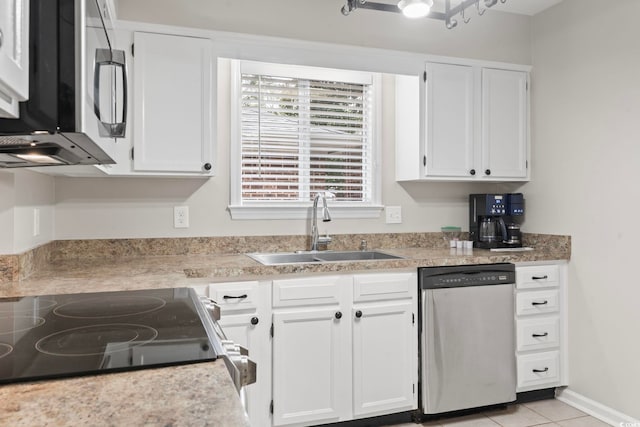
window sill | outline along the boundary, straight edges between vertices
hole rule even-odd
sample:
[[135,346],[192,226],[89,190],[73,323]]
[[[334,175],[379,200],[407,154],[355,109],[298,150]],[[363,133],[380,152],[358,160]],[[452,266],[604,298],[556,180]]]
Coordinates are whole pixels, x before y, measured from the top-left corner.
[[[259,220],[263,219],[276,220],[303,219],[310,219],[312,207],[307,205],[282,205],[278,206],[268,205],[253,205],[249,206],[231,205],[228,207],[232,220]],[[329,208],[332,218],[341,219],[362,219],[379,218],[384,206],[380,205],[373,205],[365,206],[351,205],[333,206],[329,203]]]

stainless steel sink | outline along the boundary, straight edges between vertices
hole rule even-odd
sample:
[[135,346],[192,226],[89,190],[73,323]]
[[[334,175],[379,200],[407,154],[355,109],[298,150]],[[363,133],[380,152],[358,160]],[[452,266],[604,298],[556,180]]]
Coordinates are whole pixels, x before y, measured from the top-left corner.
[[308,263],[316,263],[321,262],[315,258],[317,257],[315,253],[249,253],[248,256],[264,265],[280,265],[285,264]]
[[264,265],[281,265],[305,263],[347,262],[357,261],[380,260],[405,259],[402,257],[378,251],[327,251],[325,252],[305,252],[283,253],[249,253],[248,256]]
[[346,261],[380,260],[403,259],[402,257],[377,251],[339,251],[334,252],[324,252],[316,255],[317,258],[325,262]]

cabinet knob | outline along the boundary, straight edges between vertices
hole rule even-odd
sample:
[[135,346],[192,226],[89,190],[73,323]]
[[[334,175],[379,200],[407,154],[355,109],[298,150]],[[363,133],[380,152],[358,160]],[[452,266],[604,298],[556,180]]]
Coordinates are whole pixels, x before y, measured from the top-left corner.
[[356,318],[361,318],[363,314],[361,310],[357,310],[355,314]]
[[250,321],[250,322],[252,325],[256,325],[260,322],[259,321],[258,317],[252,317]]
[[211,170],[212,166],[210,163],[205,163],[204,166],[203,166],[206,171],[207,171]]
[[491,171],[490,169],[486,169],[485,172],[486,175],[491,175]]
[[337,319],[341,319],[342,315],[343,314],[339,311],[335,313],[335,318]]
[[476,173],[475,169],[471,169],[469,173],[471,174],[469,175],[475,175]]

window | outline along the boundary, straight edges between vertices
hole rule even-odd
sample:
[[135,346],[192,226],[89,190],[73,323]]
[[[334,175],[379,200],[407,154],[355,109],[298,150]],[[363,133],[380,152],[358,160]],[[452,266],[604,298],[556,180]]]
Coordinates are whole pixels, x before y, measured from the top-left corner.
[[[339,207],[352,210],[351,214],[337,215],[358,217],[379,215],[376,175],[377,101],[379,97],[379,79],[375,74],[318,68],[261,63],[246,61],[232,61],[232,76],[234,87],[232,94],[232,144],[234,151],[232,158],[232,172],[236,181],[232,186],[231,212],[234,218],[246,217],[239,212],[253,211],[249,218],[307,218],[309,205],[316,193],[331,191],[336,197],[330,203],[333,210]],[[366,208],[377,207],[377,213],[366,215]],[[269,215],[257,213],[271,210]]]

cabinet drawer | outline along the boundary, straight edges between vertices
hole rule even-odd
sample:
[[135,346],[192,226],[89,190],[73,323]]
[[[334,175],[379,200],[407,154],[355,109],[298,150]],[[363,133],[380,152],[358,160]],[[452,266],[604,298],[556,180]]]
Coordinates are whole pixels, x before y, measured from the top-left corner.
[[516,311],[517,315],[528,315],[558,312],[559,308],[559,293],[557,289],[527,292],[518,292],[516,298]]
[[523,351],[547,349],[559,347],[559,316],[538,318],[526,319],[519,319],[517,322],[517,351]]
[[532,289],[546,287],[556,287],[559,283],[559,269],[558,265],[543,265],[539,266],[532,266],[516,267],[516,284],[517,289]]
[[559,351],[545,352],[526,355],[518,355],[517,358],[518,387],[519,389],[537,386],[551,387],[559,384]]
[[382,273],[378,274],[364,274],[354,276],[354,302],[413,298],[412,295],[417,294],[417,276],[412,273]]
[[257,289],[260,284],[256,281],[246,281],[244,282],[233,282],[215,283],[209,285],[209,297],[217,302],[223,312],[251,309],[255,309],[257,302]]
[[326,277],[303,278],[296,279],[276,280],[273,281],[273,307],[298,306],[324,304],[340,304],[341,287],[348,286],[351,284],[343,277],[339,276],[324,276]]

